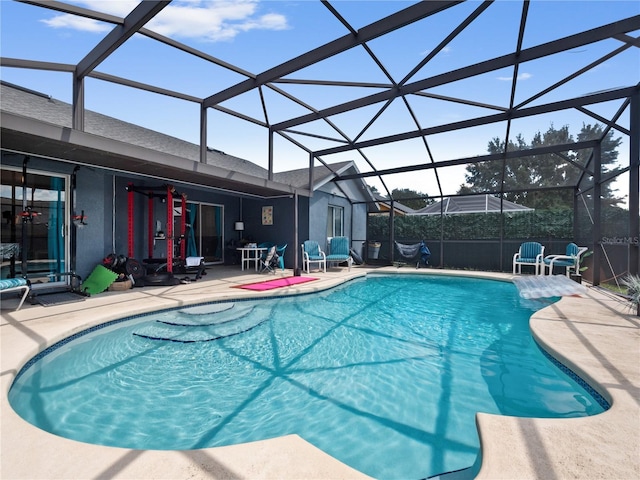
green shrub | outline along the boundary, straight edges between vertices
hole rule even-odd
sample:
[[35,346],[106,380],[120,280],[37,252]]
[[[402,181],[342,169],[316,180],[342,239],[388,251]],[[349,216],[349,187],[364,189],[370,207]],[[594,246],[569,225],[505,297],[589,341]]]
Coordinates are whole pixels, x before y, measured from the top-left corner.
[[[538,238],[553,239],[564,239],[573,237],[573,210],[564,209],[562,210],[537,210],[529,212],[514,213],[460,214],[443,216],[398,216],[394,218],[394,235],[396,239],[418,240],[423,239],[438,239],[442,235],[445,240],[475,240],[500,238],[501,221],[504,239]],[[369,215],[368,230],[368,239],[384,239],[389,238],[389,216],[384,214]]]

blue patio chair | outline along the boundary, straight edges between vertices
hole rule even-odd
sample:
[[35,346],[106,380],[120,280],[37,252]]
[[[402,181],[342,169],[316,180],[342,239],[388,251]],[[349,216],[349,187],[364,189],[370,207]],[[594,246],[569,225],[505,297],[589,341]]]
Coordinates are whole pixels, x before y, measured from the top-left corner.
[[[428,266],[431,253],[424,241],[414,244],[405,244],[394,241],[397,249],[400,255],[403,259],[416,262],[416,268],[417,270],[420,266],[421,261],[426,266]],[[396,262],[399,266],[401,262]]]
[[332,237],[330,241],[329,253],[326,257],[326,261],[330,263],[338,263],[347,262],[349,271],[353,262],[350,252],[350,242],[348,237],[340,236]]
[[320,249],[318,242],[311,240],[307,240],[301,245],[302,251],[303,269],[306,273],[310,273],[310,266],[313,262],[318,264],[318,268],[322,268],[326,274],[326,256],[324,252]]
[[578,274],[580,270],[580,264],[581,256],[587,251],[587,247],[579,247],[574,243],[569,243],[566,248],[564,255],[550,255],[544,258],[542,266],[542,271],[543,275],[548,268],[548,275],[553,275],[553,267],[565,267],[565,272],[566,276],[570,276],[573,270],[573,274]]
[[516,268],[521,275],[521,269],[522,265],[529,265],[535,267],[535,274],[542,274],[543,270],[544,246],[537,242],[526,242],[521,244],[518,252],[513,256],[513,274],[516,274]]
[[288,244],[285,244],[281,246],[277,246],[276,252],[279,258],[278,259],[278,263],[280,268],[284,271],[285,267],[284,266],[284,256],[286,248]]

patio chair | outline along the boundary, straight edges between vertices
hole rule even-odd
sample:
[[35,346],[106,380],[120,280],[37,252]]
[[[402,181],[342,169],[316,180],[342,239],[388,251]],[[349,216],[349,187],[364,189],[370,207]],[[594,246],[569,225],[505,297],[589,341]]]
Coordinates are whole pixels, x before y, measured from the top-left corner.
[[542,275],[548,267],[548,275],[553,275],[553,267],[565,267],[565,272],[566,276],[570,276],[572,272],[577,275],[580,271],[580,264],[581,256],[587,251],[587,247],[579,247],[574,243],[569,243],[566,248],[564,255],[550,255],[544,258],[542,266]]
[[16,311],[20,309],[31,290],[30,282],[26,279],[22,278],[9,278],[0,280],[0,291],[3,293],[20,291],[22,295],[21,299],[18,306],[15,310]]
[[543,270],[544,246],[537,242],[526,242],[521,244],[518,252],[513,256],[513,274],[516,274],[516,268],[521,275],[521,269],[522,265],[529,265],[535,267],[535,274],[542,274]]
[[[426,266],[428,266],[431,253],[424,241],[414,244],[405,244],[395,241],[396,248],[402,258],[411,262],[416,262],[416,268],[417,270],[420,266],[421,261]],[[399,266],[401,262],[396,262]]]
[[339,264],[337,263],[347,262],[349,271],[353,262],[350,252],[350,243],[348,237],[341,236],[331,237],[329,248],[329,253],[326,257],[326,262]]
[[267,252],[266,257],[260,259],[260,273],[268,272],[275,274],[275,269],[278,265],[278,255],[276,252],[276,246],[271,246]]
[[262,253],[261,256],[261,260],[265,260],[268,254],[271,247],[275,246],[275,244],[271,242],[264,242],[257,244],[257,247],[267,249],[267,250]]
[[322,268],[326,274],[326,256],[324,252],[320,249],[318,242],[311,240],[307,240],[301,245],[302,251],[303,270],[305,270],[307,274],[310,273],[310,266],[313,262],[318,264],[318,268]]
[[285,267],[284,266],[284,257],[286,249],[286,248],[288,244],[284,244],[284,245],[276,247],[276,252],[278,256],[278,263],[280,268],[284,271]]

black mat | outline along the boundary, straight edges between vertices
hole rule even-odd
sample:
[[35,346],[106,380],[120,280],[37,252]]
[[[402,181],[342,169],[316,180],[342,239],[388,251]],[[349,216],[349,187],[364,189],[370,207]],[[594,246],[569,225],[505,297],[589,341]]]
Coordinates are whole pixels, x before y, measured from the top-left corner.
[[70,292],[57,292],[59,293],[54,293],[38,295],[35,297],[35,301],[40,304],[46,307],[51,306],[82,301],[84,301],[86,297],[82,295],[76,293]]

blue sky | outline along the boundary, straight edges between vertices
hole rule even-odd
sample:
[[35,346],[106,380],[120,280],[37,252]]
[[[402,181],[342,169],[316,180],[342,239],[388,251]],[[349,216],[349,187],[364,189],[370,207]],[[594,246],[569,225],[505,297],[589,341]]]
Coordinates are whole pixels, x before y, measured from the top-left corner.
[[[146,27],[255,74],[259,73],[347,33],[346,28],[318,1],[303,0],[261,1],[188,1],[173,1]],[[87,20],[20,3],[0,0],[1,28],[1,53],[3,57],[76,64],[113,28],[110,24]],[[203,98],[241,81],[245,77],[136,34],[95,70]],[[197,143],[199,139],[199,109],[198,105],[93,79],[86,79],[86,108]],[[512,52],[515,48],[522,5],[521,1],[496,1],[486,11],[408,82],[428,77]],[[530,6],[523,49],[640,13],[639,1],[533,1]],[[395,80],[400,81],[480,3],[472,0],[367,44]],[[515,103],[524,100],[621,45],[610,40],[521,65]],[[267,135],[265,129],[209,109],[207,145],[267,167]],[[640,49],[633,47],[530,105],[552,102],[564,97],[637,84],[640,80]],[[294,74],[290,78],[388,83],[387,77],[362,48],[356,48]],[[428,148],[436,161],[484,154],[492,137],[505,138],[505,124],[499,124],[429,137]],[[507,69],[430,90],[434,93],[508,107],[512,70]],[[422,128],[493,113],[493,110],[413,96],[409,101]],[[71,101],[71,74],[1,67],[1,79],[31,88],[65,101]],[[279,88],[319,109],[382,90],[370,88],[277,84]],[[365,150],[368,159],[379,169],[431,161],[421,139]],[[357,29],[414,3],[401,1],[333,1],[332,6]],[[576,110],[512,122],[512,135],[520,133],[529,141],[535,132],[568,125],[575,137],[584,123],[595,123],[594,119]],[[417,128],[401,100],[396,100],[362,136],[362,141]],[[272,90],[264,89],[269,121],[275,123],[310,111]],[[308,154],[279,136],[275,137],[275,171],[308,166]],[[389,188],[411,188],[425,193],[438,194],[433,171],[396,175],[385,180]],[[357,136],[380,105],[336,116],[332,120],[347,136]],[[124,0],[67,2],[123,18],[139,2]],[[261,100],[255,90],[222,105],[264,121]],[[445,194],[455,192],[464,180],[463,166],[440,170],[440,180]],[[361,172],[370,170],[369,163],[354,152],[324,158],[328,163],[355,159]],[[320,121],[297,129],[334,138],[340,137],[333,129]],[[335,146],[337,142],[291,134],[314,150]],[[617,110],[620,103],[593,106],[593,112],[606,116]],[[628,162],[628,143],[624,134],[620,162]],[[628,129],[628,112],[619,123]],[[382,191],[381,184],[372,179],[370,183]]]

